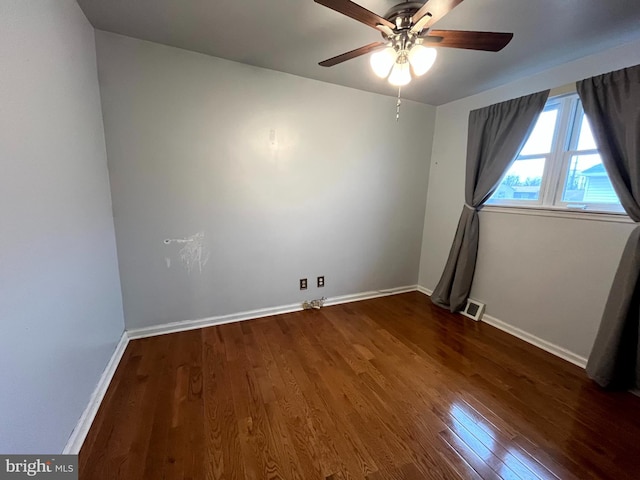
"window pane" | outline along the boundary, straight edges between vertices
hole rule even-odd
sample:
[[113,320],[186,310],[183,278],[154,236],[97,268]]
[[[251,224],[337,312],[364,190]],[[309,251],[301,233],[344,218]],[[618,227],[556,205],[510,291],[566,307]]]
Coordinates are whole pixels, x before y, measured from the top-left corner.
[[619,200],[613,188],[600,157],[597,153],[593,155],[574,155],[571,159],[565,185],[562,196],[563,202],[595,203],[604,204],[619,204]]
[[552,110],[548,110],[541,113],[531,134],[519,155],[533,155],[549,153],[551,149],[553,140],[554,132],[558,115],[558,109],[554,109]]
[[597,149],[597,146],[593,137],[591,129],[587,118],[583,112],[581,126],[579,135],[578,140],[577,150]]
[[516,160],[508,171],[497,189],[492,196],[489,202],[499,200],[527,200],[531,201],[538,200],[543,176],[545,161],[544,157],[534,159]]

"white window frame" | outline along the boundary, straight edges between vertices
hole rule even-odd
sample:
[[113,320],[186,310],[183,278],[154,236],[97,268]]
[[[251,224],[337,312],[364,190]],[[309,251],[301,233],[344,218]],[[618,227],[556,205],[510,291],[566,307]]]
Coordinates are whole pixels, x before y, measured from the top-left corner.
[[599,154],[598,149],[576,150],[583,116],[583,109],[577,93],[569,93],[551,98],[546,102],[543,112],[558,109],[558,115],[550,152],[546,154],[518,155],[514,161],[543,158],[545,162],[538,200],[512,199],[493,199],[485,206],[490,207],[513,207],[529,209],[550,209],[576,212],[601,213],[620,215],[626,215],[621,205],[616,205],[601,203],[579,202],[564,202],[562,197],[572,156],[579,155]]

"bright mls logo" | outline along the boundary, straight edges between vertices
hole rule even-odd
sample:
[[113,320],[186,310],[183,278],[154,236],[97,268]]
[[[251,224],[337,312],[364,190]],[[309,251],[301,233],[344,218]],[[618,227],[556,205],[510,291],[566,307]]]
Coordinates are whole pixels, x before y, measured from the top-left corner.
[[0,480],[10,479],[15,480],[20,479],[45,478],[49,480],[78,480],[77,468],[78,460],[77,455],[61,455],[53,456],[31,455],[0,455]]

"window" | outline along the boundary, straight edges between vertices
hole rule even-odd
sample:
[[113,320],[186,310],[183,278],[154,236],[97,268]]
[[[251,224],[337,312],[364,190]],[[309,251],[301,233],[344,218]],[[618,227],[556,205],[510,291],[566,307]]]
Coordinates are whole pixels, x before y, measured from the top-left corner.
[[533,130],[528,139],[487,204],[524,207],[531,206],[624,213],[623,209],[606,172],[593,137],[590,126],[577,94],[550,99],[539,116]]

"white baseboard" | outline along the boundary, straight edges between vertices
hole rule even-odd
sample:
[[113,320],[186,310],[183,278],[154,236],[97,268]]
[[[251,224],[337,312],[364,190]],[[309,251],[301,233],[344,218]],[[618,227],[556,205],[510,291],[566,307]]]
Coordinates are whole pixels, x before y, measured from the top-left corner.
[[129,338],[125,330],[122,335],[111,358],[102,374],[94,391],[91,396],[88,404],[81,416],[76,426],[72,432],[62,453],[65,454],[78,454],[93,422],[110,383],[129,342]]
[[[529,343],[584,369],[587,363],[587,359],[572,352],[564,348],[547,341],[516,327],[485,313],[481,321],[485,322],[528,343]],[[433,291],[418,285],[416,290],[431,297]]]
[[389,289],[365,292],[355,294],[332,297],[325,300],[324,305],[329,306],[365,300],[382,297],[416,291],[418,287],[415,284],[410,286],[406,286]]
[[428,296],[431,296],[433,292],[433,291],[422,286],[418,285],[416,289],[419,292],[424,294]]
[[202,328],[212,326],[242,321],[293,312],[302,310],[302,305],[297,303],[282,306],[266,308],[226,315],[216,316],[193,320],[187,320],[174,322],[127,330],[128,335],[131,340]]
[[[135,339],[167,334],[236,322],[260,318],[275,315],[289,313],[302,310],[301,303],[292,304],[249,311],[226,315],[208,317],[201,319],[181,321],[127,330],[128,335],[131,340]],[[332,297],[326,299],[324,305],[328,306],[409,292],[417,289],[417,285],[412,285],[383,290],[365,292],[354,294]]]
[[587,358],[578,355],[564,348],[547,341],[509,324],[489,315],[484,314],[482,321],[523,340],[565,360],[584,369],[587,363]]

